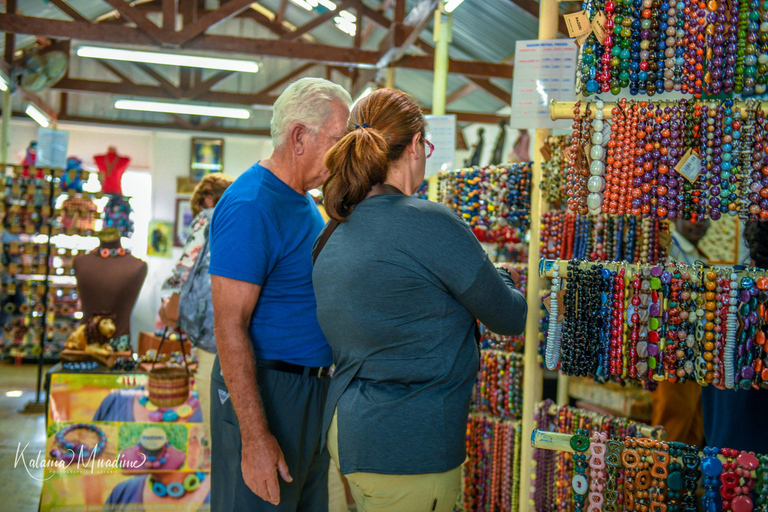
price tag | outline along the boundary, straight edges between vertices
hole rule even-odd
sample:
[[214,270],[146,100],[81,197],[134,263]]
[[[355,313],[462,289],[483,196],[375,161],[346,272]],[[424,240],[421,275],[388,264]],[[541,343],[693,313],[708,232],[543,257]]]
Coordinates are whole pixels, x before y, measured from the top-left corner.
[[575,13],[573,13],[564,15],[564,19],[569,33],[569,37],[578,38],[589,34],[592,30],[586,9]]
[[551,159],[552,155],[550,146],[548,142],[546,142],[541,146],[540,151],[545,161],[547,161]]
[[597,41],[602,44],[605,40],[606,36],[606,30],[605,26],[607,19],[605,15],[601,10],[595,16],[592,21],[591,25],[591,29],[595,35]]
[[701,161],[696,153],[690,148],[675,167],[675,170],[691,182],[695,182],[701,171]]

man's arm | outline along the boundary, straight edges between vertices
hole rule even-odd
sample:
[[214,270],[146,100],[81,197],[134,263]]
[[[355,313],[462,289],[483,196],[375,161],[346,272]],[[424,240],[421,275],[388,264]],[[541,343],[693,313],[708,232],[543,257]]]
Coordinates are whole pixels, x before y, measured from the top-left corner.
[[220,365],[239,422],[242,445],[242,459],[241,464],[244,481],[256,495],[276,506],[281,499],[277,472],[288,482],[292,481],[282,452],[274,436],[270,433],[264,413],[256,378],[256,362],[249,333],[250,320],[260,293],[260,286],[243,281],[212,275],[211,280],[212,297],[215,316],[215,334]]

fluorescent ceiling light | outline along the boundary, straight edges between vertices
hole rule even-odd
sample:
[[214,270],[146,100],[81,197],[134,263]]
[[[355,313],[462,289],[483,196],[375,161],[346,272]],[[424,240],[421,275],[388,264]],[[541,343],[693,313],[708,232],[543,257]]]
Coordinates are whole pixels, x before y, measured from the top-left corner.
[[119,109],[141,111],[194,115],[242,119],[249,119],[251,114],[249,110],[242,108],[220,107],[189,104],[148,101],[130,100],[117,100],[115,103],[115,108]]
[[24,393],[20,390],[14,390],[6,392],[6,397],[14,398],[21,397],[23,394]]
[[462,4],[464,0],[447,0],[444,7],[445,11],[445,12],[450,13],[454,11],[458,6]]
[[[356,32],[356,23],[357,19],[355,15],[346,10],[342,10],[334,19],[335,26],[341,31],[346,33],[351,36],[354,36]],[[337,4],[330,0],[291,0],[292,3],[310,12],[315,11],[319,6],[324,9],[317,9],[317,12],[334,11],[338,8]]]
[[46,129],[49,125],[49,121],[46,115],[33,105],[29,103],[25,110],[25,113],[37,122],[41,126]]
[[0,91],[6,91],[8,88],[8,83],[6,79],[3,75],[0,74]]
[[194,56],[176,53],[163,53],[88,46],[77,47],[76,54],[81,57],[113,60],[188,67],[242,72],[255,73],[259,71],[259,63],[245,60]]

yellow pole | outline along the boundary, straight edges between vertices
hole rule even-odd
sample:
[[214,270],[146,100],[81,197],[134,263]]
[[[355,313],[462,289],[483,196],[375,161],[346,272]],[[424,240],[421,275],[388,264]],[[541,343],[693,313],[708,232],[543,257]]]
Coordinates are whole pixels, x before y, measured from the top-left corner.
[[434,115],[445,115],[446,105],[446,98],[448,67],[449,60],[448,49],[451,41],[452,27],[452,14],[444,11],[444,1],[441,0],[439,7],[435,12],[434,30],[433,37],[436,44],[434,59],[434,71],[432,113]]
[[[538,349],[540,293],[542,286],[542,280],[538,273],[540,254],[540,224],[542,211],[544,211],[540,186],[542,175],[543,158],[540,149],[550,135],[550,129],[536,129],[534,141],[534,162],[532,170],[531,193],[531,216],[527,292],[528,312],[525,336],[522,425],[522,434],[520,488],[520,512],[526,512],[533,509],[533,504],[530,499],[531,491],[535,489],[536,482],[531,478],[533,450],[530,441],[534,425],[534,413],[536,404],[541,401],[543,390],[543,372],[538,363]],[[558,23],[558,0],[540,0],[539,27],[539,39],[557,39]]]
[[396,68],[392,67],[390,67],[386,69],[385,87],[391,89],[395,88],[395,73]]
[[7,164],[7,157],[9,141],[11,114],[12,116],[12,107],[10,85],[3,93],[2,100],[2,122],[0,130],[0,164],[4,165]]

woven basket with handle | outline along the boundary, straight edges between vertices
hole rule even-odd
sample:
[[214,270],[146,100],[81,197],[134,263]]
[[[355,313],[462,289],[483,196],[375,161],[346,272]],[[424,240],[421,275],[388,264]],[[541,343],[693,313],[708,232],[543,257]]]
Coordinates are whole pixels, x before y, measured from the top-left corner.
[[149,400],[155,405],[159,407],[174,407],[182,404],[188,400],[189,396],[190,376],[183,345],[180,334],[179,337],[179,342],[181,346],[181,351],[184,362],[184,368],[155,368],[163,344],[167,339],[169,329],[166,327],[152,364],[152,368],[148,373],[148,382]]

